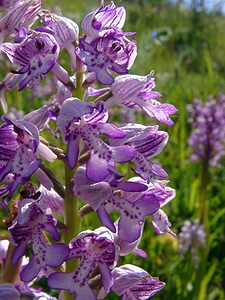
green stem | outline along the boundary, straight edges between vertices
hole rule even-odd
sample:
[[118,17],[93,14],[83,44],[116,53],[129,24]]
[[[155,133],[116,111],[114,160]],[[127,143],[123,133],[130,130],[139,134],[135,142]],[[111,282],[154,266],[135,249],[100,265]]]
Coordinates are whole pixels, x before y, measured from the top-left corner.
[[76,87],[73,93],[73,97],[76,97],[80,99],[81,101],[83,98],[85,90],[82,86],[83,82],[83,64],[79,59],[78,57],[77,61],[76,78]]
[[[81,225],[81,219],[79,213],[79,198],[75,197],[71,187],[71,182],[73,178],[75,172],[68,167],[67,163],[65,163],[65,196],[64,200],[65,216],[65,222],[68,229],[66,230],[65,235],[65,243],[68,245],[73,238],[79,234]],[[78,61],[77,63],[76,78],[76,88],[73,93],[73,97],[77,97],[82,101],[85,90],[82,86],[83,80],[82,63]],[[66,267],[65,272],[73,272],[78,265],[78,259],[73,259],[66,262]],[[64,291],[64,300],[73,300],[75,295],[71,295],[68,291]]]
[[[70,241],[76,236],[77,236],[80,231],[80,226],[79,205],[79,198],[75,197],[73,192],[71,188],[71,181],[73,177],[74,173],[74,171],[69,168],[67,164],[65,164],[65,183],[66,185],[64,202],[65,214],[65,221],[67,228],[65,232],[65,241],[66,245],[69,245]],[[68,260],[66,263],[66,267],[65,271],[68,272],[73,272],[76,268],[78,264],[78,260],[76,259],[72,259],[74,260]],[[74,295],[72,295],[67,291],[65,291],[64,296],[64,300],[70,300],[74,299]]]

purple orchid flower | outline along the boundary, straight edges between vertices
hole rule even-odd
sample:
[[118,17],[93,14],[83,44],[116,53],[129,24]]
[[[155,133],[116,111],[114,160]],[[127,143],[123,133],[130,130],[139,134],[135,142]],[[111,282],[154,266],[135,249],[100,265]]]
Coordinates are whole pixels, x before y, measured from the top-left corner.
[[19,71],[12,71],[16,74],[20,74],[19,90],[24,89],[28,83],[39,77],[44,78],[43,76],[47,74],[54,66],[56,62],[59,52],[59,47],[55,39],[51,34],[45,33],[41,33],[33,32],[33,34],[28,36],[19,44],[8,43],[4,43],[1,48],[3,52],[7,55],[11,62],[20,67]]
[[[31,243],[33,255],[30,261],[23,269],[21,273],[21,279],[25,282],[29,282],[37,276],[41,269],[47,270],[47,266],[57,267],[62,264],[69,253],[69,249],[62,243],[51,245],[47,242],[42,233],[46,231],[51,234],[54,240],[58,241],[60,237],[58,230],[56,227],[56,220],[51,215],[51,210],[49,209],[43,211],[40,207],[37,200],[30,198],[28,199],[24,199],[20,204],[16,220],[9,230],[17,246],[12,257],[12,264],[16,263],[25,253],[26,245]],[[36,198],[41,194],[38,193],[31,197]]]
[[80,58],[87,66],[88,72],[94,72],[97,80],[103,84],[109,85],[113,83],[114,79],[110,72],[112,71],[118,74],[126,74],[130,68],[132,66],[137,54],[136,44],[134,41],[130,41],[122,34],[114,30],[109,31],[102,37],[96,38],[90,43],[89,43],[82,39],[80,39],[80,49],[77,49],[77,54]]
[[128,124],[119,128],[128,134],[123,139],[117,140],[110,140],[110,144],[113,146],[124,145],[128,145],[133,147],[136,151],[134,158],[132,160],[135,164],[135,168],[131,168],[134,172],[149,182],[155,182],[156,178],[167,178],[167,174],[160,164],[155,162],[147,160],[154,157],[161,152],[167,143],[169,137],[167,132],[161,131],[158,130],[158,126],[146,126],[139,124]]
[[67,148],[67,158],[70,169],[71,168],[75,167],[77,163],[79,152],[79,142],[81,138],[84,143],[90,150],[91,156],[87,163],[87,177],[96,182],[101,181],[109,175],[110,169],[115,169],[114,165],[118,162],[128,162],[133,158],[135,150],[128,146],[111,147],[98,137],[100,133],[114,139],[123,138],[126,134],[115,126],[109,123],[105,123],[108,117],[108,113],[103,102],[99,102],[95,105],[82,102],[78,99],[71,98],[66,100],[62,105],[59,116],[57,120],[57,124],[62,133],[64,141],[68,143]]
[[9,10],[7,14],[0,20],[0,45],[4,39],[8,36],[13,33],[21,27],[29,27],[34,21],[36,17],[41,10],[41,5],[42,1],[40,0],[26,0],[22,1],[17,1],[16,6],[12,5]]
[[118,221],[118,235],[121,239],[131,243],[139,239],[142,231],[142,228],[144,224],[145,216],[152,215],[160,208],[160,203],[158,198],[150,191],[146,191],[146,184],[133,181],[120,182],[114,192],[113,184],[105,182],[101,182],[96,185],[92,182],[84,179],[84,186],[79,186],[80,179],[84,177],[84,169],[80,169],[74,179],[74,192],[82,198],[96,210],[102,225],[106,227],[113,232],[116,233],[116,228],[110,217],[110,211],[117,210],[121,216]]
[[171,120],[169,116],[177,112],[177,109],[173,105],[164,103],[163,105],[158,101],[154,99],[161,98],[161,94],[159,92],[153,91],[155,84],[152,71],[148,76],[130,75],[123,75],[116,77],[111,89],[113,96],[109,99],[106,102],[107,107],[111,107],[114,105],[124,105],[128,107],[128,108],[139,107],[145,111],[150,117],[155,118],[159,121],[164,123],[170,126],[173,125],[173,121]]
[[116,7],[113,1],[110,4],[104,7],[104,3],[102,1],[102,5],[95,11],[90,13],[83,19],[82,23],[82,27],[83,31],[86,35],[86,39],[90,42],[97,37],[103,32],[105,32],[105,30],[114,29],[122,29],[123,26],[125,22],[126,14],[124,7]]
[[122,181],[122,176],[113,172],[101,182],[94,182],[90,180],[86,177],[86,169],[83,165],[77,169],[77,170],[74,176],[73,183],[74,183],[73,188],[73,192],[80,197],[87,201],[91,205],[94,210],[98,209],[101,204],[105,201],[107,201],[109,197],[113,194],[113,191],[121,190],[131,192],[141,192],[147,190],[148,186],[146,184],[137,182],[127,181]]
[[[113,269],[112,274],[114,279],[114,283],[112,289],[117,295],[121,296],[121,300],[129,300],[133,299],[140,300],[146,300],[152,297],[164,287],[165,283],[161,282],[158,278],[152,277],[149,273],[142,269],[133,265],[127,264]],[[97,300],[102,300],[106,296],[105,291],[101,290],[98,296]]]
[[[19,122],[6,119],[6,123],[3,124],[0,128],[0,150],[0,160],[3,164],[0,170],[0,182],[2,182],[6,176],[10,173],[12,173],[14,178],[5,188],[2,188],[2,192],[0,194],[4,194],[8,192],[7,197],[9,200],[17,188],[20,184],[28,180],[33,173],[37,170],[40,165],[41,161],[37,156],[36,152],[39,144],[39,137],[37,128],[32,124],[28,122],[23,121]],[[4,203],[5,198],[3,198]]]
[[0,128],[0,160],[1,164],[0,173],[0,182],[2,183],[8,174],[12,174],[13,178],[9,182],[6,187],[0,188],[0,195],[6,194],[2,200],[4,205],[6,198],[11,199],[13,194],[20,184],[22,184],[30,179],[31,175],[36,172],[40,165],[42,161],[38,158],[37,154],[41,154],[44,158],[51,162],[56,158],[56,155],[46,146],[39,141],[39,133],[37,127],[31,123],[25,120],[11,120],[5,117],[5,122]]
[[68,52],[70,56],[71,69],[75,71],[76,65],[76,60],[75,47],[73,44],[74,42],[78,42],[79,31],[79,27],[78,26],[75,22],[68,18],[49,13],[50,12],[45,12],[42,18],[42,21],[47,29],[52,31],[53,34],[60,48],[65,48]]
[[71,248],[70,253],[67,259],[80,258],[80,263],[73,273],[55,273],[50,275],[48,279],[48,283],[50,287],[57,289],[69,290],[71,294],[75,294],[74,299],[84,299],[95,300],[96,298],[93,292],[89,286],[88,282],[92,275],[95,268],[98,266],[102,277],[102,284],[107,294],[112,287],[113,281],[110,269],[112,268],[115,262],[117,251],[114,243],[112,234],[105,228],[101,227],[93,231],[88,230],[80,233],[76,238],[71,241],[70,246]]

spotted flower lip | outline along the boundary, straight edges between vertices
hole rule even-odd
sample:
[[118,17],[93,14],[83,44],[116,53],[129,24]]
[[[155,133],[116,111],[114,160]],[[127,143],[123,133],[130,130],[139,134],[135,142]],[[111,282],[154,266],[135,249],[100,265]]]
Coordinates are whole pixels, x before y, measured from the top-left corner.
[[[83,179],[84,175],[84,170],[80,169],[78,175],[74,177],[75,182],[73,191],[81,197],[96,210],[99,218],[103,226],[104,226],[114,233],[118,232],[118,238],[125,241],[132,243],[140,238],[144,222],[146,216],[154,214],[160,207],[160,201],[154,194],[147,190],[145,190],[145,184],[142,185],[138,182],[133,181],[122,182],[124,185],[118,185],[119,194],[117,190],[113,191],[113,186],[110,187],[110,183],[102,182],[98,183],[97,185],[90,181],[86,180],[84,186],[78,186],[80,179],[76,180],[79,176]],[[120,213],[120,217],[118,220],[118,231],[110,216],[110,211],[116,210]]]
[[123,26],[125,22],[126,14],[124,7],[116,7],[113,1],[110,4],[104,7],[103,2],[102,5],[95,11],[90,13],[83,19],[82,24],[82,28],[84,33],[86,34],[88,41],[92,41],[95,38],[103,31],[110,29],[122,29]]
[[107,177],[102,181],[97,183],[90,180],[86,177],[86,169],[83,165],[77,169],[73,179],[74,183],[73,188],[74,193],[89,203],[92,207],[92,208],[96,210],[108,200],[113,193],[114,190],[120,190],[130,192],[141,192],[145,191],[149,187],[144,183],[120,180],[123,178],[116,178],[120,176],[118,176],[113,172]]
[[164,123],[170,126],[173,125],[173,121],[171,120],[169,116],[177,112],[177,110],[174,105],[163,103],[163,104],[156,100],[162,96],[159,92],[153,91],[155,84],[152,71],[148,76],[132,75],[121,75],[116,77],[111,89],[113,96],[108,100],[106,102],[107,107],[110,107],[114,105],[124,105],[128,107],[128,108],[139,107],[145,111],[150,117],[155,118],[159,121]]
[[82,139],[84,143],[90,150],[91,156],[87,163],[87,177],[95,182],[99,182],[108,176],[111,168],[115,168],[115,164],[118,162],[127,162],[131,160],[134,155],[135,150],[131,147],[125,146],[112,147],[99,138],[100,133],[105,135],[108,137],[116,139],[124,137],[125,133],[112,124],[106,122],[108,114],[103,102],[98,102],[95,106],[79,101],[79,99],[68,99],[63,103],[57,122],[57,124],[68,144],[67,147],[67,158],[70,169],[71,168],[75,167],[77,163],[79,152],[79,141]]
[[126,74],[130,68],[132,66],[137,54],[136,44],[135,41],[130,41],[116,31],[112,31],[103,36],[95,39],[90,43],[89,43],[82,39],[80,39],[80,47],[77,51],[77,53],[80,58],[87,66],[88,72],[94,72],[97,80],[103,84],[109,85],[113,83],[114,79],[111,73],[112,71],[118,74]]
[[13,4],[10,8],[8,12],[0,21],[0,43],[8,36],[14,32],[21,27],[28,27],[32,24],[35,19],[37,15],[41,10],[41,6],[42,2],[41,0],[23,0],[25,1],[20,1],[14,6]]
[[71,69],[75,70],[76,66],[76,60],[75,47],[73,44],[74,42],[78,42],[79,32],[79,28],[77,24],[72,20],[68,18],[47,12],[44,12],[42,17],[42,21],[47,29],[51,30],[56,40],[60,47],[61,48],[65,48],[68,52],[70,55]]
[[17,71],[12,71],[16,74],[20,74],[19,90],[23,90],[32,80],[42,77],[48,73],[54,66],[56,62],[59,52],[59,47],[55,39],[51,34],[43,33],[33,32],[33,34],[28,36],[19,44],[8,43],[4,43],[1,48],[3,52],[7,55],[11,62],[21,68]]
[[88,230],[80,233],[76,238],[71,241],[70,246],[70,253],[67,259],[80,258],[80,263],[74,271],[70,273],[55,273],[50,275],[48,279],[48,283],[50,287],[57,289],[69,290],[71,294],[75,294],[75,299],[97,299],[89,286],[88,282],[92,275],[95,267],[98,266],[102,277],[102,284],[107,294],[112,286],[113,282],[111,272],[110,270],[114,265],[117,253],[116,247],[113,241],[113,235],[104,226],[93,231]]
[[31,244],[33,255],[30,261],[23,269],[21,273],[21,279],[25,282],[29,282],[35,278],[41,269],[47,269],[47,266],[55,267],[62,264],[69,253],[68,247],[61,243],[50,245],[42,235],[43,230],[49,232],[55,240],[59,240],[60,236],[57,228],[56,227],[56,220],[51,215],[51,209],[44,211],[39,206],[37,201],[30,198],[22,200],[18,210],[18,215],[15,221],[9,230],[17,246],[12,257],[12,264],[16,263],[20,257],[24,256],[27,243]]
[[[142,300],[151,298],[165,286],[165,283],[161,282],[158,278],[152,277],[149,273],[142,269],[136,266],[129,264],[127,264],[113,269],[112,274],[114,279],[114,283],[112,289],[117,295],[121,296],[121,300],[133,299]],[[105,295],[103,289],[98,296],[98,300],[104,299]]]

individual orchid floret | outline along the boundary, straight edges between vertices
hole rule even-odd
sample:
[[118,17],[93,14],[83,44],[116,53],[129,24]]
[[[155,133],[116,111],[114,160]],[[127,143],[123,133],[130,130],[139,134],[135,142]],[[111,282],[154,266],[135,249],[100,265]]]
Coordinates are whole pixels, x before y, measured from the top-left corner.
[[148,160],[154,157],[161,152],[167,143],[168,139],[168,133],[164,131],[159,131],[157,126],[146,126],[139,124],[128,124],[119,128],[128,134],[122,139],[118,140],[110,140],[110,145],[114,146],[123,145],[128,145],[134,148],[136,151],[134,158],[132,160],[136,167],[132,168],[134,172],[140,176],[148,182],[155,182],[155,178],[167,178],[167,174],[160,164]]
[[12,5],[9,10],[7,14],[0,20],[0,43],[8,36],[13,33],[14,33],[22,27],[29,27],[34,21],[36,17],[41,10],[41,5],[42,1],[40,0],[25,0],[23,1],[17,1],[16,6]]
[[70,56],[71,69],[75,71],[76,65],[76,60],[75,47],[73,43],[78,42],[79,32],[79,28],[77,24],[72,20],[65,17],[59,16],[58,15],[47,12],[45,12],[42,18],[42,21],[47,29],[51,30],[56,40],[60,47],[61,48],[65,48],[68,52]]
[[110,169],[115,169],[115,163],[120,162],[128,162],[133,158],[135,150],[128,146],[111,147],[99,137],[99,134],[103,134],[110,138],[116,139],[123,138],[126,134],[111,123],[105,123],[108,117],[108,113],[103,102],[98,102],[96,105],[88,103],[82,102],[78,99],[74,98],[70,98],[65,101],[62,106],[57,120],[57,124],[62,133],[64,141],[68,143],[67,148],[67,160],[70,168],[74,168],[77,163],[79,152],[79,141],[82,139],[85,145],[89,148],[91,156],[87,163],[87,177],[95,182],[99,182],[108,176],[110,172]]
[[48,285],[53,288],[58,289],[69,290],[71,294],[75,294],[74,299],[84,299],[95,300],[96,298],[88,283],[96,267],[98,267],[101,275],[102,284],[106,293],[108,293],[112,286],[113,282],[111,273],[111,269],[114,265],[116,259],[117,251],[116,247],[113,241],[113,235],[104,226],[93,231],[88,230],[82,232],[74,239],[70,242],[70,253],[67,259],[80,258],[80,262],[77,268],[72,273],[55,273],[50,275],[48,279]]
[[216,98],[209,98],[207,102],[204,103],[197,99],[194,100],[192,105],[190,105],[187,107],[190,114],[189,122],[193,127],[193,131],[188,140],[189,145],[194,149],[190,157],[193,161],[197,161],[201,159],[208,163],[212,166],[218,166],[221,159],[225,154],[225,146],[224,142],[225,138],[225,95],[221,94]]
[[80,49],[77,50],[77,54],[87,67],[89,73],[94,72],[97,80],[103,84],[109,85],[113,83],[114,79],[110,72],[114,72],[120,74],[126,74],[130,68],[132,66],[137,54],[136,44],[134,41],[130,41],[121,34],[119,34],[115,31],[111,31],[103,36],[95,39],[90,43],[89,43],[82,39],[80,39]]
[[13,174],[13,180],[4,188],[2,189],[6,189],[1,194],[7,194],[7,198],[10,199],[17,188],[21,184],[28,180],[33,173],[37,170],[40,165],[41,161],[37,156],[36,152],[39,144],[39,140],[38,131],[36,127],[32,124],[27,122],[10,121],[8,118],[5,123],[0,127],[0,146],[1,144],[0,159],[3,164],[0,170],[0,181],[1,183],[8,174]]
[[29,83],[33,81],[39,77],[43,78],[54,66],[56,62],[59,52],[59,47],[53,35],[46,33],[41,33],[33,32],[33,34],[28,36],[19,44],[8,43],[4,43],[1,48],[3,52],[7,55],[11,62],[21,68],[17,71],[14,71],[15,74],[20,74],[19,90],[24,89]]
[[90,180],[86,177],[86,169],[83,165],[77,169],[77,170],[74,176],[73,185],[73,190],[76,195],[86,201],[91,205],[93,209],[97,210],[102,204],[109,199],[113,192],[119,190],[133,192],[141,192],[147,190],[148,186],[146,184],[137,182],[127,181],[121,180],[121,176],[113,172],[107,177],[102,181],[98,182],[94,182]]
[[[117,232],[116,228],[113,222],[110,217],[110,213],[114,210],[118,211],[120,213],[120,217],[118,221],[118,235],[121,239],[131,243],[139,239],[141,234],[144,223],[145,217],[154,214],[160,207],[159,201],[154,194],[146,191],[143,191],[142,186],[134,185],[130,185],[130,192],[128,185],[125,189],[125,191],[115,191],[110,193],[106,186],[101,192],[100,186],[103,186],[102,181],[100,185],[96,191],[96,196],[90,196],[92,190],[94,191],[93,185],[90,184],[90,186],[86,185],[89,192],[85,192],[75,186],[75,192],[79,191],[82,198],[96,210],[102,225],[106,227],[115,233]],[[93,201],[97,198],[97,194],[99,195],[103,195],[105,196],[97,200],[99,201]]]
[[164,123],[170,126],[173,125],[173,121],[170,119],[170,115],[176,113],[177,109],[173,105],[164,103],[162,105],[159,101],[155,100],[161,97],[160,93],[153,90],[155,86],[155,83],[152,71],[148,76],[130,75],[123,75],[116,77],[114,83],[112,84],[111,91],[113,95],[110,99],[106,101],[106,105],[110,108],[114,105],[123,105],[129,108],[139,107],[145,111],[150,117],[155,118],[159,121]]
[[11,199],[13,194],[20,184],[22,184],[30,179],[31,175],[36,172],[40,165],[42,161],[38,158],[37,154],[41,155],[47,160],[51,162],[56,158],[56,155],[45,145],[39,141],[39,133],[37,127],[31,123],[25,120],[11,120],[5,117],[5,122],[0,128],[0,149],[1,147],[0,156],[0,160],[2,164],[0,170],[0,183],[4,180],[8,174],[12,174],[13,176],[12,180],[10,180],[6,187],[2,188],[0,192],[0,196],[1,195],[5,194],[3,204],[6,198]]
[[[113,269],[112,273],[114,282],[112,289],[116,294],[120,296],[122,300],[129,300],[133,299],[138,300],[146,300],[152,297],[164,287],[165,283],[161,282],[158,278],[152,277],[149,273],[142,269],[136,266],[129,264],[127,264]],[[102,300],[106,295],[102,289],[98,296],[98,300]]]
[[104,7],[104,3],[95,11],[90,13],[83,19],[82,24],[82,29],[86,36],[88,41],[90,42],[101,34],[106,30],[113,29],[118,29],[118,30],[122,29],[123,25],[124,25],[126,16],[126,12],[124,7],[116,7],[113,1],[110,4]]
[[100,212],[98,212],[98,215],[102,216],[101,220],[104,224],[105,221],[103,217],[104,213],[106,214],[106,210],[111,211],[112,207],[120,212],[121,216],[118,222],[118,234],[120,238],[128,242],[133,242],[139,238],[141,234],[142,227],[146,216],[152,215],[153,216],[158,212],[160,207],[163,205],[162,203],[175,196],[173,195],[168,196],[169,192],[162,196],[158,190],[161,190],[161,188],[150,185],[149,189],[141,193],[135,193],[121,192],[120,195],[115,195],[108,201],[108,205],[106,205],[106,208],[102,207]]
[[60,243],[52,245],[47,242],[46,237],[43,236],[43,231],[48,232],[57,242],[60,237],[57,227],[56,229],[56,220],[51,215],[51,209],[43,210],[41,209],[37,199],[40,195],[40,191],[38,193],[31,197],[23,200],[20,204],[17,217],[14,223],[9,229],[14,241],[17,245],[12,257],[12,263],[15,264],[25,253],[26,245],[30,244],[32,248],[32,257],[28,264],[23,269],[20,275],[22,281],[29,282],[37,276],[41,269],[47,270],[47,266],[56,267],[62,264],[69,253],[69,249],[64,244]]

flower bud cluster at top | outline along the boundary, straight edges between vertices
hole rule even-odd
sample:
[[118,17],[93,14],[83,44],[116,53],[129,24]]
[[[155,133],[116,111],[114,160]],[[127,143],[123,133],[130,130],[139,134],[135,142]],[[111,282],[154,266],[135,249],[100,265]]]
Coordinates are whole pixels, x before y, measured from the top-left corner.
[[[43,292],[32,287],[33,281],[43,276],[48,277],[48,285],[52,288],[60,290],[68,290],[70,294],[65,293],[64,299],[103,299],[112,291],[124,299],[148,299],[163,288],[165,284],[142,269],[133,265],[119,265],[119,257],[133,252],[145,258],[147,254],[137,247],[142,237],[145,220],[149,218],[153,227],[157,234],[169,233],[176,238],[163,206],[175,197],[175,190],[167,186],[167,173],[154,157],[162,151],[168,140],[168,133],[159,129],[158,125],[143,125],[134,122],[116,125],[109,121],[110,114],[120,107],[124,116],[129,112],[141,111],[151,118],[170,126],[174,124],[170,116],[177,111],[174,105],[160,102],[161,94],[155,90],[154,72],[142,76],[128,73],[134,62],[137,54],[137,46],[133,37],[135,33],[122,31],[126,16],[125,7],[118,7],[112,2],[106,6],[103,1],[99,8],[85,16],[80,29],[74,20],[54,14],[43,8],[41,0],[2,1],[2,10],[9,8],[0,20],[0,29],[1,51],[11,61],[13,70],[0,82],[0,102],[4,113],[0,130],[0,190],[1,204],[10,216],[8,239],[15,249],[11,258],[11,266],[20,262],[23,257],[22,264],[19,268],[19,277],[14,280],[13,285],[0,285],[0,294],[19,299],[21,294],[25,293],[37,299],[55,299]],[[69,219],[74,219],[72,201],[78,201],[78,197],[84,201],[86,205],[80,209],[80,218],[95,210],[102,226],[93,231],[85,230],[72,237],[70,243],[63,243],[60,238],[60,229],[71,230]],[[45,97],[49,94],[49,100],[36,110],[32,111],[25,115],[13,112],[9,112],[5,94],[16,89],[20,92],[25,89],[30,89],[33,96]],[[46,160],[51,163],[61,160],[71,172],[70,182],[62,183],[45,164]],[[66,146],[66,152],[45,140],[40,133],[48,129],[54,137],[61,135],[62,141]],[[60,63],[59,54],[63,48],[68,52],[70,59],[70,70],[66,70]],[[135,175],[127,180],[127,174],[119,172],[118,164],[129,163],[130,172]],[[7,250],[9,243],[5,243],[1,261],[4,271]],[[120,217],[114,222],[109,214],[116,210]],[[40,182],[39,188],[32,183],[31,176]],[[71,269],[70,261],[77,259],[77,265]],[[70,271],[64,271],[64,262],[70,267]],[[67,201],[71,193],[71,212]],[[48,74],[46,85],[42,84]],[[58,299],[64,297],[61,291]]]

